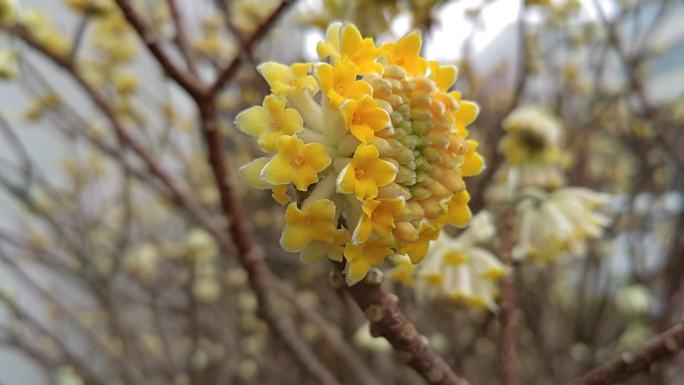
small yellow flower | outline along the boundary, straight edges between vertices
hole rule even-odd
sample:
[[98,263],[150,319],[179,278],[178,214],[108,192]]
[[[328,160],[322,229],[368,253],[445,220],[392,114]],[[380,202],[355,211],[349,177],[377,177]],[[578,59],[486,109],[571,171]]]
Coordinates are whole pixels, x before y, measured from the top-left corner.
[[362,215],[354,231],[352,238],[355,244],[366,241],[374,232],[382,237],[386,237],[390,236],[392,230],[395,226],[395,218],[403,212],[406,202],[402,199],[388,199],[374,200],[370,199],[363,202],[362,209]]
[[468,204],[470,200],[470,196],[468,192],[464,190],[464,191],[454,194],[448,203],[447,212],[444,219],[447,224],[460,228],[465,227],[470,221],[472,214]]
[[305,89],[314,92],[318,91],[318,84],[315,78],[309,74],[313,65],[309,63],[295,63],[289,66],[274,62],[266,62],[256,68],[269,85],[273,93],[286,97],[293,91]]
[[278,203],[283,206],[292,200],[292,199],[288,193],[288,185],[277,185],[272,187],[272,196],[274,200]]
[[428,64],[430,71],[430,77],[435,83],[437,87],[440,91],[445,92],[456,82],[458,70],[453,66],[440,66],[438,62],[434,61],[430,61]]
[[380,54],[380,50],[376,47],[372,38],[363,38],[358,29],[352,24],[347,24],[333,23],[328,29],[326,33],[326,41],[317,43],[317,53],[321,59],[332,57],[335,61],[340,60],[347,60],[355,64],[359,73],[363,74],[382,73],[383,65],[374,61]]
[[407,254],[414,263],[420,262],[426,255],[429,247],[430,241],[437,239],[441,231],[441,226],[434,226],[424,223],[420,226],[419,235],[419,239],[414,242],[400,244],[398,248],[400,253]]
[[382,264],[386,258],[395,254],[392,248],[394,241],[390,238],[379,238],[357,245],[347,244],[344,251],[344,256],[346,261],[345,270],[345,277],[348,284],[353,285],[363,279],[367,274],[370,268]]
[[270,95],[263,100],[263,106],[255,106],[241,112],[236,118],[236,125],[242,131],[254,137],[258,137],[258,143],[263,151],[272,152],[277,151],[278,141],[281,135],[293,135],[303,130],[303,120],[299,113],[293,108],[286,108],[286,102],[278,96]]
[[378,188],[386,186],[393,182],[396,176],[398,169],[394,164],[379,158],[379,151],[374,145],[360,144],[357,148],[351,161],[340,173],[338,177],[337,186],[338,191],[344,193],[354,193],[358,200],[374,199],[378,194]]
[[326,63],[322,64],[317,67],[317,74],[320,84],[321,89],[328,98],[331,106],[337,108],[347,99],[353,99],[358,100],[367,95],[372,95],[372,87],[366,82],[361,80],[357,80],[357,72],[354,64],[348,61],[342,61],[332,66]]
[[473,102],[465,101],[460,101],[460,94],[457,99],[459,102],[459,107],[458,111],[454,112],[454,116],[456,125],[456,129],[460,134],[466,136],[464,135],[468,133],[466,127],[476,119],[479,113],[479,106]]
[[422,40],[419,31],[413,31],[398,41],[384,44],[381,49],[390,64],[398,65],[406,70],[410,75],[424,74],[427,66],[426,61],[420,55]]
[[322,199],[312,203],[303,209],[299,209],[295,203],[290,203],[287,208],[285,214],[285,225],[281,236],[280,243],[284,250],[291,252],[295,252],[300,251],[312,241],[319,241],[331,243],[338,237],[335,219],[335,205],[330,199]]
[[342,262],[345,246],[349,242],[350,238],[349,232],[344,229],[337,229],[335,233],[333,241],[329,243],[313,240],[303,248],[300,253],[300,259],[304,262],[309,263],[318,261],[326,257],[333,261]]
[[343,112],[347,129],[359,140],[365,144],[374,138],[376,132],[383,130],[389,122],[389,116],[386,111],[378,107],[378,102],[369,96],[365,96],[359,100],[349,100],[343,107]]
[[309,186],[318,181],[318,173],[322,171],[330,165],[331,159],[327,153],[324,145],[317,143],[310,143],[306,144],[301,140],[295,137],[283,135],[279,139],[277,152],[264,167],[261,173],[262,179],[273,185],[277,185],[294,183],[298,190],[302,191],[306,191]]
[[464,156],[463,163],[461,167],[461,171],[462,175],[466,177],[471,176],[477,175],[483,170],[485,165],[484,160],[481,155],[476,152],[479,143],[473,140],[467,140],[468,148]]
[[416,269],[416,266],[407,255],[399,254],[391,258],[391,260],[395,266],[389,273],[388,275],[391,280],[398,282],[409,287],[414,287],[414,277]]

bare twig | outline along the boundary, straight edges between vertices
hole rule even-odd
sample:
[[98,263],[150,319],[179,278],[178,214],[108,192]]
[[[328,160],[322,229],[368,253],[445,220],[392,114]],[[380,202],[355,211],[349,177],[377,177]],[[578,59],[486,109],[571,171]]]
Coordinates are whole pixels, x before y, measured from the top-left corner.
[[188,39],[187,30],[178,6],[177,0],[167,0],[167,2],[174,25],[175,29],[175,34],[174,39],[179,49],[179,50],[185,61],[188,69],[193,75],[198,76],[196,65],[191,55]]
[[130,24],[136,31],[144,43],[168,76],[194,97],[198,97],[205,94],[205,89],[200,79],[188,72],[184,72],[178,67],[164,50],[161,44],[159,37],[149,25],[140,13],[136,11],[133,4],[127,0],[116,0],[122,12]]
[[271,14],[256,30],[249,38],[241,42],[240,51],[230,64],[224,69],[220,71],[216,79],[209,89],[209,96],[214,95],[219,92],[226,83],[232,78],[239,68],[242,63],[242,55],[250,53],[255,43],[259,41],[270,30],[273,25],[291,5],[295,3],[295,0],[283,0],[280,4]]
[[684,349],[684,321],[659,335],[643,346],[632,350],[627,351],[621,354],[620,358],[608,362],[590,371],[584,375],[572,381],[567,385],[609,385],[619,383],[628,379],[638,373],[649,370],[651,366],[657,363],[674,357],[680,350]]

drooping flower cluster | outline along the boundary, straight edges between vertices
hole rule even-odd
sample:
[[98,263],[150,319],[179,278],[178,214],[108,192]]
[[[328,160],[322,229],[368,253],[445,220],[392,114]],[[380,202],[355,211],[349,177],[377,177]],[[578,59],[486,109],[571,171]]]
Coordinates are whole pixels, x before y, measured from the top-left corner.
[[530,196],[522,201],[518,206],[520,214],[520,226],[518,243],[513,252],[514,258],[521,259],[527,258],[543,262],[548,261],[564,256],[577,256],[584,253],[587,239],[600,237],[604,229],[610,222],[610,218],[598,211],[601,206],[609,201],[610,196],[589,189],[576,187],[565,187],[549,193],[537,191],[540,196]]
[[477,117],[478,109],[474,103],[462,100],[459,93],[448,91],[456,79],[456,68],[425,60],[420,56],[421,38],[419,32],[412,32],[399,40],[377,47],[371,38],[363,38],[354,25],[337,23],[330,26],[325,41],[318,44],[317,51],[324,63],[296,63],[289,66],[273,62],[264,63],[257,68],[272,90],[260,106],[250,107],[235,118],[238,129],[256,138],[259,146],[268,156],[256,159],[243,167],[240,171],[252,187],[272,190],[274,199],[287,207],[281,245],[286,251],[299,252],[303,261],[314,261],[326,256],[338,261],[346,261],[346,280],[352,285],[364,277],[370,268],[397,254],[405,254],[416,264],[426,255],[430,241],[436,239],[445,224],[464,227],[470,219],[469,198],[463,178],[479,173],[484,166],[482,158],[476,152],[477,142],[468,139],[467,126]]
[[431,246],[426,259],[413,270],[400,255],[393,260],[397,266],[390,272],[390,277],[403,283],[408,283],[414,286],[419,300],[446,300],[477,309],[485,308],[492,309],[496,306],[495,301],[498,294],[498,283],[509,271],[493,253],[477,245],[490,241],[496,233],[491,216],[488,212],[482,212],[473,218],[472,225],[455,238],[443,232]]
[[535,106],[524,106],[516,109],[504,120],[503,127],[507,133],[501,141],[499,147],[505,158],[505,165],[497,174],[497,178],[506,184],[508,189],[514,189],[520,187],[531,187],[552,188],[561,186],[564,182],[561,168],[564,156],[561,147],[563,139],[563,131],[559,121],[552,115],[542,108]]

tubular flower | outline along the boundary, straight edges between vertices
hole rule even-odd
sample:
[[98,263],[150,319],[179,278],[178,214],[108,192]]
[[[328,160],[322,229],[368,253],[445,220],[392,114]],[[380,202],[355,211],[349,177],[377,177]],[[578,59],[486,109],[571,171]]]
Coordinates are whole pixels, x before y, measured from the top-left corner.
[[324,64],[298,63],[291,66],[270,62],[259,65],[259,71],[268,83],[273,94],[266,97],[262,105],[249,108],[236,117],[237,128],[258,139],[261,150],[273,155],[256,159],[241,168],[241,174],[248,184],[256,188],[273,190],[273,198],[284,205],[294,198],[291,191],[298,190],[296,203],[290,203],[286,210],[286,223],[281,242],[286,251],[299,252],[302,260],[308,262],[326,257],[345,263],[346,282],[353,284],[364,278],[370,268],[382,265],[387,258],[405,254],[402,260],[413,266],[425,256],[431,242],[436,239],[445,225],[466,226],[470,218],[468,195],[463,177],[478,174],[485,164],[477,152],[477,142],[468,139],[468,125],[478,116],[477,104],[462,100],[459,92],[448,92],[456,79],[456,69],[420,58],[421,34],[414,32],[396,42],[377,48],[372,39],[363,37],[352,24],[332,24],[317,50]]
[[537,191],[537,196],[532,196],[522,201],[518,206],[521,216],[519,242],[513,250],[513,257],[519,259],[529,259],[546,262],[565,256],[579,256],[584,253],[587,239],[600,237],[604,228],[610,223],[609,217],[599,212],[600,208],[609,201],[610,196],[593,191],[589,189],[576,187],[565,187],[548,194],[541,191]]
[[396,166],[390,162],[379,158],[379,151],[376,146],[360,144],[357,148],[351,161],[340,173],[337,187],[339,192],[346,193],[354,193],[359,200],[369,199],[373,199],[377,197],[379,188],[386,186],[394,181],[397,171]]
[[367,143],[373,139],[376,132],[383,130],[389,122],[389,116],[386,111],[378,107],[378,102],[369,96],[366,96],[359,100],[351,100],[344,104],[343,111],[344,117],[347,128],[355,138],[364,143]]
[[340,60],[346,60],[356,65],[358,72],[362,74],[382,73],[383,69],[383,65],[375,61],[380,56],[380,50],[376,47],[372,38],[363,38],[358,29],[352,24],[333,23],[327,30],[325,42],[319,42],[317,46],[317,51],[320,58],[323,59],[330,57],[334,63]]
[[319,143],[309,143],[305,144],[302,140],[292,136],[283,135],[279,138],[277,154],[272,157],[265,165],[261,172],[262,179],[274,185],[279,185],[293,183],[299,191],[306,191],[309,186],[318,181],[317,173],[322,171],[330,165],[331,159],[328,155],[324,146]]
[[258,142],[262,150],[269,152],[274,152],[277,150],[278,140],[281,135],[292,135],[300,132],[303,128],[303,121],[299,113],[294,108],[286,108],[286,104],[284,100],[274,95],[268,95],[263,102],[263,106],[254,106],[240,113],[236,118],[236,125],[242,131],[250,135],[258,138]]
[[291,203],[287,208],[285,214],[285,225],[280,242],[282,247],[287,251],[300,251],[312,241],[319,241],[331,243],[335,240],[337,233],[335,221],[335,206],[331,200],[323,199],[314,202],[303,209],[299,209],[295,203]]
[[[454,239],[445,233],[441,234],[438,240],[434,242],[423,262],[419,265],[414,274],[413,280],[418,298],[422,300],[445,300],[477,309],[486,308],[493,309],[498,291],[498,281],[508,273],[507,268],[491,252],[476,245],[491,240],[495,231],[490,215],[486,212],[482,212],[473,219],[473,225]],[[408,279],[401,274],[406,268],[402,266],[402,261],[398,260],[396,268],[390,273],[390,277],[395,278],[394,270],[401,273],[395,279],[403,283]]]
[[503,124],[506,134],[500,143],[499,150],[504,156],[506,165],[497,174],[497,179],[506,182],[509,189],[520,187],[558,188],[565,182],[561,171],[565,159],[561,147],[563,140],[563,128],[555,116],[537,106],[524,106],[516,109],[504,120]]

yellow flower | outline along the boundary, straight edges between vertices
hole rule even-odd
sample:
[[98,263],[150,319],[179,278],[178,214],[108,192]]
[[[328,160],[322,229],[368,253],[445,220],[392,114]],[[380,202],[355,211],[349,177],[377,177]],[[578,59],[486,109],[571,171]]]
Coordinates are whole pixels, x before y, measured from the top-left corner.
[[318,91],[318,85],[315,78],[309,74],[313,65],[309,63],[295,63],[289,66],[274,62],[266,62],[257,67],[258,71],[266,81],[270,87],[273,93],[285,97],[289,95],[292,91],[304,89],[314,92]]
[[364,81],[357,79],[357,72],[355,66],[350,61],[342,61],[333,66],[326,63],[322,64],[317,67],[317,74],[321,89],[328,98],[331,106],[337,108],[347,99],[361,99],[363,96],[372,94],[372,89],[370,85]]
[[383,109],[378,107],[378,103],[371,96],[365,96],[359,100],[349,100],[343,107],[343,112],[347,128],[351,131],[352,135],[362,142],[366,143],[373,139],[376,132],[383,130],[389,124],[389,114]]
[[464,156],[463,163],[461,167],[461,172],[463,176],[467,177],[476,175],[480,173],[484,168],[484,160],[481,155],[476,152],[476,150],[479,144],[473,140],[467,140],[468,146],[467,151]]
[[344,250],[344,256],[346,261],[345,272],[345,277],[348,284],[353,285],[363,279],[367,274],[370,268],[382,264],[386,258],[395,254],[392,248],[394,241],[390,238],[379,238],[357,245],[347,244]]
[[294,252],[300,251],[312,241],[319,241],[330,243],[336,239],[337,233],[335,218],[335,205],[330,199],[324,199],[313,202],[302,210],[297,207],[296,203],[290,203],[287,208],[285,214],[285,225],[279,242],[285,251]]
[[419,31],[413,31],[398,41],[384,44],[381,48],[386,58],[390,64],[397,65],[405,69],[410,75],[424,74],[427,66],[425,60],[420,55],[422,40]]
[[430,77],[435,83],[437,87],[440,91],[445,92],[456,82],[458,70],[453,66],[440,66],[438,62],[434,61],[430,61],[428,64],[430,71]]
[[457,99],[459,102],[459,109],[454,114],[456,126],[457,131],[462,135],[468,134],[467,133],[466,127],[476,119],[479,113],[479,109],[478,105],[472,102],[466,101],[460,101],[460,94]]
[[303,123],[302,118],[295,108],[286,108],[286,102],[278,96],[270,95],[263,100],[263,106],[255,106],[241,112],[236,118],[236,125],[242,131],[254,137],[258,137],[258,143],[263,151],[272,152],[277,151],[278,139],[283,135],[293,135],[303,130]]
[[303,248],[300,253],[300,259],[304,262],[309,263],[318,261],[326,256],[333,261],[342,262],[345,246],[349,242],[350,238],[349,232],[344,229],[337,229],[335,233],[332,242],[312,241]]
[[371,236],[373,232],[383,237],[388,237],[395,226],[395,218],[403,212],[406,202],[402,199],[388,199],[374,200],[370,199],[363,202],[362,209],[362,215],[354,231],[352,238],[355,244],[366,241]]
[[424,223],[420,227],[418,240],[414,242],[400,244],[398,249],[400,253],[407,254],[414,263],[420,262],[425,256],[428,250],[430,241],[437,239],[441,231],[441,226],[434,226]]
[[393,182],[397,173],[397,167],[393,164],[385,160],[379,158],[379,151],[374,145],[360,144],[357,148],[350,163],[342,170],[338,176],[337,187],[338,191],[344,193],[354,193],[358,200],[373,199],[378,196],[378,188],[388,185]]
[[239,173],[249,186],[260,190],[267,189],[272,187],[272,185],[264,181],[261,176],[262,171],[266,165],[271,159],[267,157],[261,157],[254,160],[244,165],[239,169]]
[[272,196],[276,202],[280,204],[280,205],[284,205],[291,201],[292,199],[288,193],[288,185],[277,185],[272,187]]
[[325,146],[319,143],[310,143],[306,144],[301,140],[295,137],[283,135],[279,139],[277,152],[264,167],[261,173],[262,179],[273,185],[277,185],[294,183],[298,190],[302,191],[306,191],[309,186],[318,181],[318,173],[322,171],[330,165],[331,160],[326,151]]
[[445,214],[444,221],[450,225],[460,228],[465,227],[470,221],[472,214],[468,205],[470,198],[469,192],[465,191],[454,194],[448,203],[447,213]]
[[335,61],[342,60],[347,60],[356,65],[358,72],[363,74],[382,73],[383,69],[382,64],[375,62],[381,51],[376,47],[372,38],[363,38],[357,28],[352,24],[347,24],[333,23],[328,29],[326,33],[326,41],[317,43],[317,53],[321,59],[332,57]]
[[391,260],[395,266],[388,274],[390,279],[397,282],[410,287],[414,286],[414,277],[416,269],[416,266],[407,255],[399,254],[391,258]]

